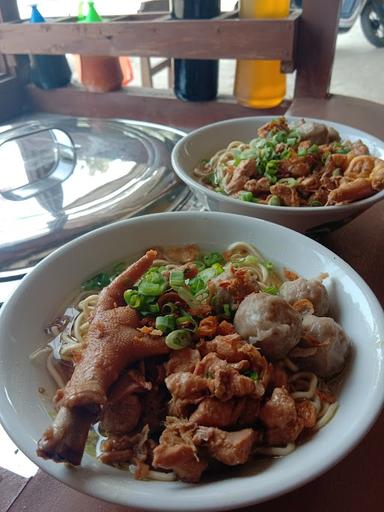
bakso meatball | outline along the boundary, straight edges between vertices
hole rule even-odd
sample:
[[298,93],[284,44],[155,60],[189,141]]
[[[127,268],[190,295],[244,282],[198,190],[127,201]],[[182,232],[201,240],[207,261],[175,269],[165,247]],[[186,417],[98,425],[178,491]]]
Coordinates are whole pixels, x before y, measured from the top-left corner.
[[317,316],[324,316],[328,312],[329,306],[329,300],[327,291],[324,285],[320,281],[313,279],[308,280],[303,278],[301,278],[291,281],[287,281],[282,284],[279,292],[282,297],[291,305],[300,300],[307,299],[313,304],[314,310],[314,314]]
[[235,309],[247,295],[260,289],[256,276],[250,272],[245,268],[236,268],[230,267],[220,274],[209,281],[208,286],[211,295],[215,297],[215,304],[231,304]]
[[234,324],[236,331],[244,338],[261,349],[264,355],[273,360],[284,358],[287,354],[300,340],[301,328],[301,317],[285,300],[280,297],[261,292],[248,295],[241,303],[235,315]]
[[[321,377],[328,378],[340,372],[344,366],[349,350],[349,343],[345,333],[341,327],[332,318],[326,317],[317,317],[313,315],[308,315],[304,317],[302,325],[302,334],[303,338],[308,337],[312,346],[314,344],[314,349],[310,355],[295,358],[295,349],[292,353],[292,357],[300,369],[312,371]],[[321,345],[316,348],[316,344]]]

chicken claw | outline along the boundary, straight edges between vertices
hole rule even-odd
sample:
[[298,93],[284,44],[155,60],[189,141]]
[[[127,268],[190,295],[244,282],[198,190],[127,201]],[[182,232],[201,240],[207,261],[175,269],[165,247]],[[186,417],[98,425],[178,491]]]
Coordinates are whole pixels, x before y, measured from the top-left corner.
[[63,389],[58,390],[55,397],[55,402],[59,410],[53,425],[48,428],[39,442],[37,452],[39,456],[61,462],[69,462],[76,465],[80,464],[89,428],[103,405],[107,402],[108,389],[118,378],[123,369],[134,362],[143,358],[168,353],[169,349],[165,343],[163,337],[146,335],[137,330],[139,319],[138,313],[127,306],[123,306],[124,301],[123,296],[125,290],[133,285],[149,269],[157,255],[156,251],[150,250],[101,291],[86,337],[86,344],[70,380]]

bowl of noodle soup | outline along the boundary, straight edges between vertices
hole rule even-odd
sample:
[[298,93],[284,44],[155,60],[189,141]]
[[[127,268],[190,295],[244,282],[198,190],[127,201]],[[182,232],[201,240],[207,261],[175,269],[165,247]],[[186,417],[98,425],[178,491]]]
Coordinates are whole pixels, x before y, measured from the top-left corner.
[[[367,432],[380,412],[384,400],[383,350],[381,344],[384,332],[383,312],[373,293],[355,271],[333,253],[312,240],[284,227],[257,219],[237,215],[211,212],[177,213],[150,215],[117,223],[89,233],[68,244],[45,259],[28,275],[2,309],[0,319],[0,418],[3,426],[20,449],[42,469],[67,485],[92,496],[126,506],[160,510],[221,510],[254,504],[282,494],[300,486],[324,472],[348,454]],[[255,270],[262,295],[276,299],[273,289],[295,273],[306,279],[322,279],[329,298],[329,315],[342,327],[351,348],[344,369],[330,386],[338,405],[318,416],[316,430],[287,449],[266,450],[266,446],[259,444],[246,463],[225,468],[215,465],[201,477],[201,484],[183,482],[179,479],[159,482],[148,475],[143,479],[136,479],[129,469],[101,463],[91,451],[86,451],[77,469],[36,456],[37,444],[55,416],[52,398],[60,384],[52,377],[45,349],[57,332],[46,333],[47,326],[51,327],[72,307],[78,308],[74,339],[80,344],[88,329],[89,313],[101,301],[92,292],[94,281],[84,295],[81,285],[95,279],[102,279],[103,272],[122,273],[115,263],[136,261],[151,248],[183,247],[196,243],[203,255],[227,254],[232,265],[239,263],[238,258],[230,259],[231,255],[241,253],[251,268],[256,259],[263,264]],[[291,378],[290,391],[296,399],[312,399],[319,380],[309,370],[297,374],[294,365],[285,370]],[[134,307],[142,290],[140,286],[127,289],[126,301]],[[167,251],[159,253],[160,266],[174,264]],[[256,380],[255,390],[263,377],[262,369],[257,379],[246,368],[247,381]],[[201,272],[213,267],[221,273],[217,261],[211,260]],[[77,351],[70,341],[65,348],[67,357]],[[251,293],[240,300],[240,306],[250,297],[258,294]],[[161,284],[156,278],[151,284]],[[179,271],[168,267],[167,272]]]
[[[226,120],[204,126],[191,132],[178,142],[172,153],[172,161],[175,172],[193,191],[207,209],[251,216],[278,223],[301,232],[313,230],[332,229],[350,220],[384,197],[384,143],[370,134],[339,123],[310,118],[303,119],[293,117],[279,118],[268,116],[259,116]],[[378,164],[379,183],[375,183],[375,190],[371,188],[367,173],[361,174],[363,160]],[[324,136],[309,128],[306,135],[298,130],[301,122],[304,127],[323,128]],[[354,155],[358,159],[352,163]],[[270,131],[263,129],[266,125]]]

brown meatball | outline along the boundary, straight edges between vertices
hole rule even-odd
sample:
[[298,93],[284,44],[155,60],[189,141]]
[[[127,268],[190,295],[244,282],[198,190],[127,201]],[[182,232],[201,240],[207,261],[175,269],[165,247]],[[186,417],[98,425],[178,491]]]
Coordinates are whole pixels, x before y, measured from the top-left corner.
[[302,327],[303,338],[307,337],[321,345],[317,347],[315,353],[307,357],[295,358],[293,350],[292,356],[299,368],[311,371],[324,378],[328,378],[338,373],[343,369],[349,350],[349,342],[343,329],[332,318],[326,317],[317,317],[313,315],[308,315],[304,317]]
[[308,280],[303,278],[301,278],[291,281],[287,281],[282,284],[279,292],[282,297],[291,305],[300,300],[307,299],[314,305],[314,314],[317,316],[324,316],[328,312],[329,306],[329,300],[327,291],[324,285],[320,281],[313,279]]
[[235,315],[234,322],[235,329],[242,337],[258,347],[260,347],[264,355],[271,359],[275,360],[283,358],[298,342],[300,338],[301,328],[301,317],[285,300],[280,297],[271,295],[266,293],[252,293],[245,298],[241,303]]

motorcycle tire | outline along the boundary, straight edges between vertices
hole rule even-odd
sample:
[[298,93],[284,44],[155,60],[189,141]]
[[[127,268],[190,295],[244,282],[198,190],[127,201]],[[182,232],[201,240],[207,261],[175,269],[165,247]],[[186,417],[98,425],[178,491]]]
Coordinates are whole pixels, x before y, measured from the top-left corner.
[[373,2],[368,1],[363,10],[360,18],[362,30],[365,36],[369,42],[373,45],[378,48],[384,48],[384,20],[376,10]]

